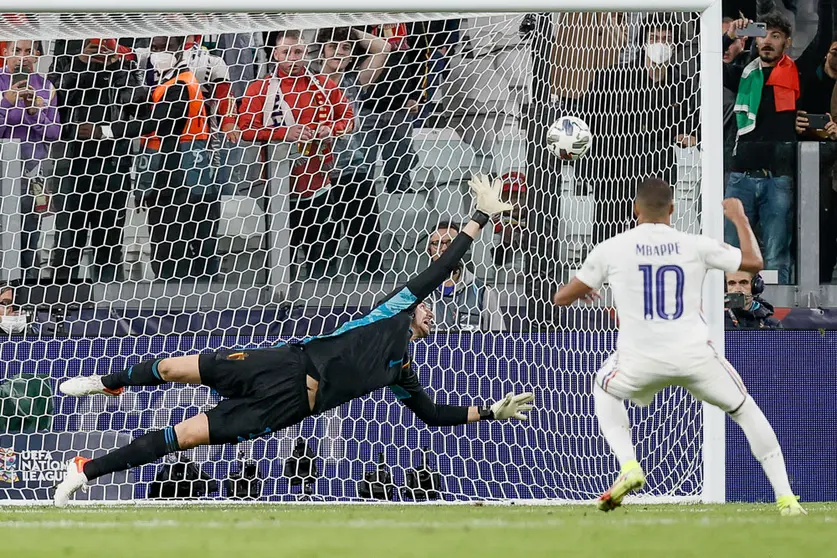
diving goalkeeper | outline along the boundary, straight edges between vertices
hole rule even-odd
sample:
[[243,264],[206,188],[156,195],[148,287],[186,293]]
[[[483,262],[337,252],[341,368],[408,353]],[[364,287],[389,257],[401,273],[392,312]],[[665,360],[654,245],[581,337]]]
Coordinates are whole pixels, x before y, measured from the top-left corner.
[[525,419],[534,399],[533,393],[510,394],[489,407],[436,405],[420,385],[417,373],[412,369],[409,353],[410,341],[428,337],[434,316],[422,300],[451,275],[473,241],[493,215],[512,210],[512,206],[499,200],[502,184],[477,175],[470,182],[477,208],[472,218],[437,261],[387,297],[363,317],[348,322],[329,334],[271,348],[217,351],[212,353],[148,360],[109,375],[75,377],[58,386],[65,395],[78,396],[101,394],[118,397],[127,386],[150,386],[173,382],[208,385],[226,398],[210,410],[162,430],[146,433],[127,445],[92,460],[78,456],[66,463],[66,475],[55,491],[55,506],[66,506],[72,494],[95,478],[152,462],[167,454],[207,444],[236,443],[266,435],[296,424],[311,415],[319,414],[388,385],[399,399],[429,426],[451,426],[482,420],[505,419]]

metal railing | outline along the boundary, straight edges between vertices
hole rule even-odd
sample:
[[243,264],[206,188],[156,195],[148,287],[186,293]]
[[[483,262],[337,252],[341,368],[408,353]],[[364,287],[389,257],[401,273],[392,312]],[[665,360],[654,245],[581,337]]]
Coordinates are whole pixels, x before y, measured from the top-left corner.
[[804,141],[797,144],[797,159],[795,183],[796,201],[796,216],[794,233],[796,285],[766,285],[764,298],[776,307],[837,307],[837,284],[820,284],[820,217],[823,200],[821,200],[821,164],[822,150],[832,148],[832,143]]

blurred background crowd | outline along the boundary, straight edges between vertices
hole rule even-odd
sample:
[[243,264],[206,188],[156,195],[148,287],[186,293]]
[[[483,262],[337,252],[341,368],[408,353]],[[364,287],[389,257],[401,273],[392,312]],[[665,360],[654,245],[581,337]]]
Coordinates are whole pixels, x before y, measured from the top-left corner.
[[[284,284],[284,300],[362,289],[371,292],[431,263],[455,237],[470,205],[465,184],[472,172],[487,172],[502,181],[504,197],[518,205],[474,247],[472,256],[433,296],[440,328],[474,330],[514,329],[509,308],[516,305],[535,323],[553,320],[545,305],[532,305],[576,268],[591,246],[631,226],[633,187],[643,176],[660,175],[675,185],[678,227],[700,230],[700,141],[699,33],[717,33],[724,50],[724,144],[725,194],[741,198],[762,244],[768,271],[761,277],[728,277],[729,291],[746,290],[746,300],[728,309],[728,327],[777,327],[762,296],[765,284],[793,285],[799,280],[801,250],[815,250],[821,284],[831,283],[837,258],[837,188],[834,176],[837,51],[833,0],[726,0],[722,30],[700,30],[695,14],[535,14],[237,34],[8,41],[0,42],[0,141],[15,147],[3,155],[6,170],[17,164],[12,187],[20,234],[13,235],[18,264],[4,277],[11,285],[62,286],[139,283],[214,285],[225,291]],[[563,114],[581,116],[595,135],[591,154],[575,164],[563,163],[544,153],[543,128]],[[812,198],[819,214],[816,246],[800,245],[797,213]],[[799,169],[802,143],[818,144],[816,168]],[[815,198],[800,186],[809,174],[818,185]],[[728,229],[726,241],[736,245],[734,230]]]

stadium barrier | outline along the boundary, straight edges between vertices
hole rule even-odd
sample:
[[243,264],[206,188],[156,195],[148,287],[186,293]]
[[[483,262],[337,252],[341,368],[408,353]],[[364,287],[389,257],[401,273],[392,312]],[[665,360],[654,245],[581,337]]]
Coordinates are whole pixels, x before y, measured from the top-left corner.
[[[437,400],[454,404],[479,403],[513,390],[535,390],[537,407],[527,424],[478,423],[456,428],[430,429],[421,424],[387,392],[379,392],[269,437],[234,446],[215,446],[183,453],[219,484],[207,497],[226,500],[224,480],[240,466],[240,452],[257,463],[261,501],[355,500],[359,483],[375,466],[382,451],[397,501],[412,500],[402,491],[408,471],[420,465],[423,447],[429,448],[429,464],[441,477],[440,495],[444,500],[503,499],[582,501],[596,496],[618,471],[593,418],[590,386],[595,370],[614,342],[613,334],[567,333],[535,335],[449,334],[417,344],[414,356],[421,378]],[[0,500],[47,501],[61,461],[80,451],[83,455],[126,444],[133,436],[182,420],[218,402],[208,388],[178,385],[135,389],[115,400],[100,396],[76,399],[59,396],[54,387],[62,378],[120,368],[134,355],[174,354],[249,343],[265,344],[277,338],[232,338],[201,336],[159,336],[150,338],[103,338],[5,341],[0,346],[4,380],[23,373],[49,376],[53,384],[55,411],[51,432],[0,435]],[[805,500],[837,500],[837,470],[832,466],[837,444],[829,426],[837,413],[837,376],[832,369],[837,357],[837,333],[808,331],[739,331],[726,334],[726,352],[778,433],[786,458],[793,488]],[[702,481],[700,407],[686,403],[686,395],[677,390],[663,392],[649,409],[630,409],[638,451],[650,476],[646,495],[692,499]],[[727,424],[726,480],[728,501],[771,501],[772,491],[737,426]],[[90,499],[144,499],[161,465],[157,463],[96,483]],[[289,480],[286,465],[300,436],[310,449],[317,474],[307,495]]]

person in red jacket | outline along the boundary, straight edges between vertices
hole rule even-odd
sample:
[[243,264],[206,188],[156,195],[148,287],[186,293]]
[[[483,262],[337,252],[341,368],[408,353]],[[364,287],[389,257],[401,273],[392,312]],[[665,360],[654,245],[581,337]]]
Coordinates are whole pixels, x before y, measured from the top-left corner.
[[300,40],[300,31],[289,30],[276,33],[273,57],[277,64],[276,74],[253,82],[247,88],[239,111],[238,126],[245,141],[292,142],[291,201],[290,222],[292,247],[303,250],[310,265],[309,275],[322,275],[327,263],[323,251],[324,242],[334,234],[327,194],[331,184],[329,175],[334,165],[332,145],[335,138],[351,131],[353,119],[351,104],[339,87],[323,75],[316,75],[308,70],[305,58],[308,46]]

